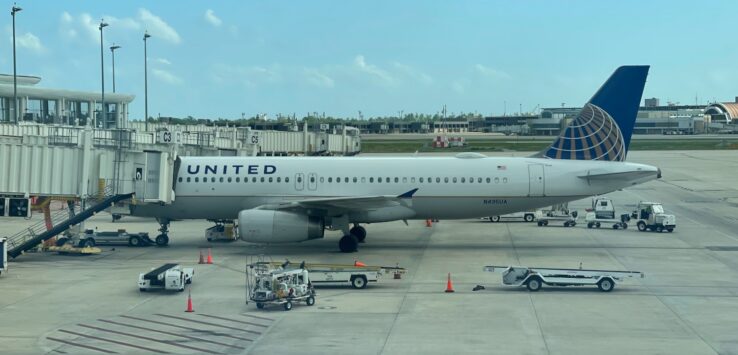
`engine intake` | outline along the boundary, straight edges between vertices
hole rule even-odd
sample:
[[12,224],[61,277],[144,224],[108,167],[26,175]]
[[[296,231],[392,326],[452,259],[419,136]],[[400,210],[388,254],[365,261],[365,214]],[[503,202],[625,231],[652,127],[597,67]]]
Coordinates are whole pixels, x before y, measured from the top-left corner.
[[268,210],[251,209],[241,211],[238,216],[240,238],[244,241],[258,243],[276,243],[299,242],[324,237],[324,222],[322,218],[299,213]]

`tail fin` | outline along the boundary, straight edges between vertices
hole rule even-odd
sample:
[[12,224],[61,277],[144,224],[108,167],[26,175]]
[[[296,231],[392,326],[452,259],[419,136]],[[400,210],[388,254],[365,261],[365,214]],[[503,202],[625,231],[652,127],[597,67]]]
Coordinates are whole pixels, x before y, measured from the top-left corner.
[[582,109],[577,116],[548,148],[539,153],[539,157],[546,157],[554,159],[619,161],[625,160],[645,84],[649,66],[620,66]]

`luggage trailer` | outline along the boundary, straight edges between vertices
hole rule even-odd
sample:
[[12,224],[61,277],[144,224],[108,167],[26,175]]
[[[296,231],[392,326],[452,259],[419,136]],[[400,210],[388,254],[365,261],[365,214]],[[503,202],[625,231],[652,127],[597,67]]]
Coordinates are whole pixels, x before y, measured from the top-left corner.
[[579,269],[547,268],[516,266],[485,266],[483,271],[502,273],[502,281],[503,285],[514,287],[526,286],[532,292],[539,291],[544,284],[552,286],[597,286],[602,292],[611,292],[615,286],[616,282],[620,282],[626,278],[644,277],[644,273],[637,271],[593,270]]
[[397,266],[393,267],[387,266],[378,266],[350,264],[329,264],[309,263],[293,264],[289,262],[260,262],[272,270],[276,269],[303,268],[308,270],[310,274],[310,281],[316,287],[324,285],[350,285],[356,289],[364,289],[369,282],[377,282],[383,274],[393,274],[394,279],[401,279],[400,275],[405,273],[407,269]]

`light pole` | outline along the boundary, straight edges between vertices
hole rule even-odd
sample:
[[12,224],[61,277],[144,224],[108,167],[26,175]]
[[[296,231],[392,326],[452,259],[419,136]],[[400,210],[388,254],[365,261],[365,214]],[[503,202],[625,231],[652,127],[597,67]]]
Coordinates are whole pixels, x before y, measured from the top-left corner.
[[147,39],[151,37],[146,31],[143,38],[144,44],[144,53],[145,75],[145,119],[144,117],[145,123],[145,131],[148,132],[148,101],[147,78]]
[[112,56],[112,85],[113,93],[117,92],[116,91],[115,80],[115,50],[120,48],[122,47],[114,44],[110,48]]
[[15,24],[15,14],[21,11],[22,9],[14,4],[11,11],[12,19],[13,46],[13,81],[14,103],[13,102],[14,115],[13,116],[16,123],[19,121],[18,114],[17,84],[16,59],[16,47]]
[[[102,19],[99,25],[100,35],[100,42],[101,64],[101,111],[103,115],[103,125],[105,125],[107,120],[107,116],[105,106],[104,76],[104,72],[103,39],[103,29],[109,25]],[[97,127],[97,121],[95,125]]]

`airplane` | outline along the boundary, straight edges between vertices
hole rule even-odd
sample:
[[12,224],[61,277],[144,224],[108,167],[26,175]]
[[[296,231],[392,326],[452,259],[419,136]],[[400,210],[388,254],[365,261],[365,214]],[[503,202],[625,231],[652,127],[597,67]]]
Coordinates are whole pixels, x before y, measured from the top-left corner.
[[184,219],[237,220],[240,238],[246,242],[265,243],[300,242],[324,237],[326,229],[343,232],[338,244],[341,252],[355,252],[368,235],[362,224],[404,220],[445,219],[464,219],[498,215],[544,207],[606,193],[660,178],[662,173],[658,167],[625,161],[649,66],[622,66],[617,69],[548,148],[530,157],[489,157],[475,153],[464,153],[451,157],[178,157],[174,179],[175,200],[169,205],[131,205],[131,215],[155,217],[162,226],[156,244],[167,245],[169,238],[167,234],[170,221]]

